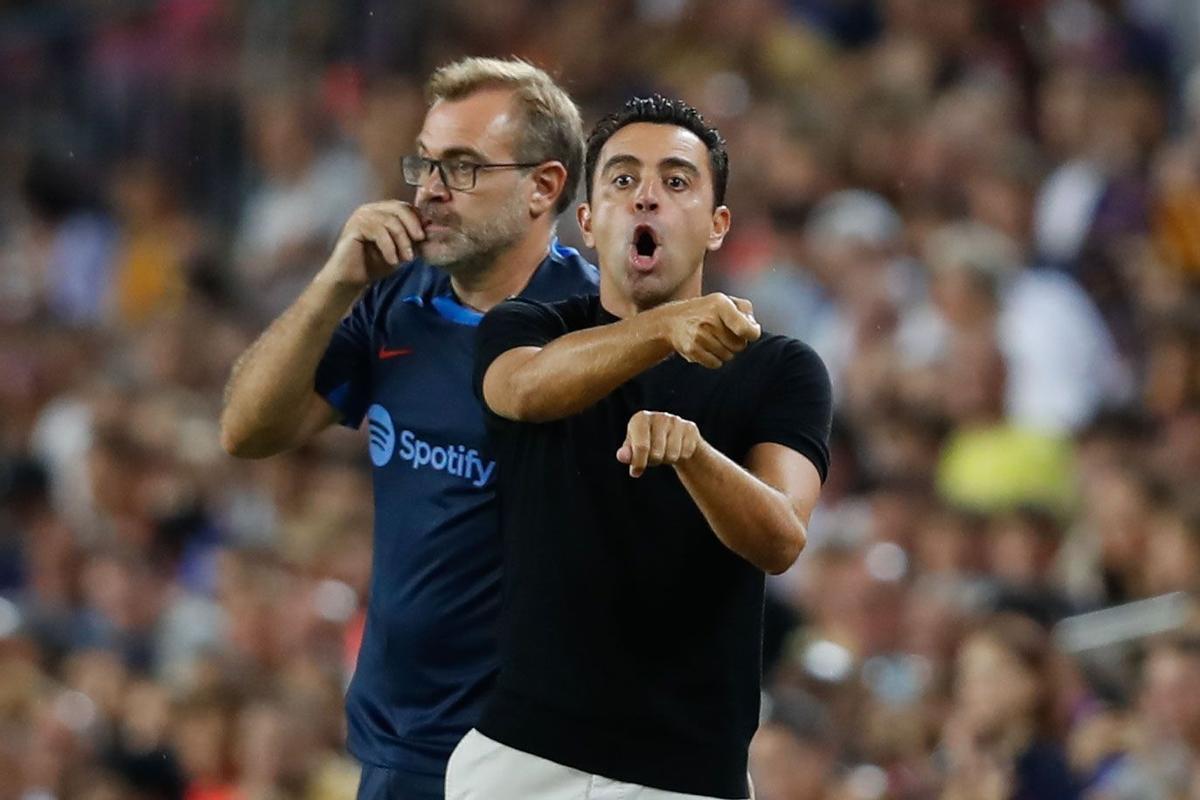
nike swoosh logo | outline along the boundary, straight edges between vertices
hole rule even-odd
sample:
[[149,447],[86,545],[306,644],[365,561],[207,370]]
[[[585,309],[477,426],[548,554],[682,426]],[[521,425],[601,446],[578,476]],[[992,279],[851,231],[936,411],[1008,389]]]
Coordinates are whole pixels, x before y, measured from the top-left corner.
[[412,349],[407,347],[401,348],[391,349],[381,346],[378,352],[379,359],[383,360],[401,356],[412,354]]

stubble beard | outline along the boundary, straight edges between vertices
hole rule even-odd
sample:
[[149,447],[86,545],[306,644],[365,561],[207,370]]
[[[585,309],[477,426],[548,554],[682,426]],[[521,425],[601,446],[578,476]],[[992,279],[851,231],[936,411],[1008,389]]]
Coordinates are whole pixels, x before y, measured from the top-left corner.
[[468,280],[486,273],[495,262],[497,257],[518,242],[527,232],[529,217],[515,193],[511,200],[503,204],[496,215],[477,222],[466,223],[459,215],[438,214],[430,209],[421,209],[421,214],[451,228],[435,241],[426,240],[419,245],[420,254],[426,262],[461,280]]

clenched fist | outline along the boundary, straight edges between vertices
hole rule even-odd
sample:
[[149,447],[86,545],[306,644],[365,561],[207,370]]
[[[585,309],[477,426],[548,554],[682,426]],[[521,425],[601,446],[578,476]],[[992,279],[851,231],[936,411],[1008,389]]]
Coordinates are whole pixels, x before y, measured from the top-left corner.
[[332,254],[322,271],[338,282],[362,287],[387,275],[402,262],[412,260],[416,254],[416,243],[426,239],[418,212],[407,202],[393,200],[365,204],[355,210],[343,228]]
[[753,316],[753,309],[750,301],[716,292],[701,297],[673,303],[661,307],[667,334],[673,349],[688,361],[709,368],[718,368],[761,336],[761,328]]
[[631,477],[639,477],[648,466],[679,463],[691,457],[702,440],[695,422],[665,412],[639,411],[629,420],[626,438],[616,454],[617,460],[624,464],[628,464]]

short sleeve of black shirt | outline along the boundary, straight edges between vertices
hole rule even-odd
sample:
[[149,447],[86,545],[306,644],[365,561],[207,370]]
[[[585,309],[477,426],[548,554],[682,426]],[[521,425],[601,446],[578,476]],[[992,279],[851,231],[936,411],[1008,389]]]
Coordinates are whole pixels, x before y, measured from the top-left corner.
[[546,304],[520,298],[514,298],[499,304],[488,312],[481,321],[477,335],[477,346],[473,387],[476,395],[490,414],[483,396],[483,380],[487,370],[498,357],[509,350],[521,347],[542,347],[560,336],[584,326],[583,322],[589,318],[594,300],[585,295],[550,304]]
[[815,466],[823,483],[827,477],[830,459],[829,442],[832,419],[832,392],[829,374],[820,357],[808,346],[798,341],[784,337],[772,337],[775,351],[768,373],[769,383],[762,395],[761,404],[750,425],[747,438],[753,443],[773,442],[794,450],[808,458]]

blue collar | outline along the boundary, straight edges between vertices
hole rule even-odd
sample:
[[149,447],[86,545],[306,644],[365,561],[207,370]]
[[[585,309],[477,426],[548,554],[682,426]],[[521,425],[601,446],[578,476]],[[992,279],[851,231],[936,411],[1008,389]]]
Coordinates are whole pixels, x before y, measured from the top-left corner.
[[[441,317],[454,323],[473,327],[479,326],[484,314],[462,304],[455,295],[448,275],[440,270],[433,268],[438,277],[425,291],[407,295],[401,298],[402,302],[409,303],[421,307],[430,307]],[[579,255],[572,249],[562,245],[555,236],[551,242],[547,255],[540,263],[521,294],[526,292],[549,262],[563,263],[569,257]]]
[[475,327],[479,325],[483,317],[483,313],[460,303],[449,288],[448,283],[446,292],[437,294],[432,297],[430,302],[435,311],[444,318],[456,323]]

